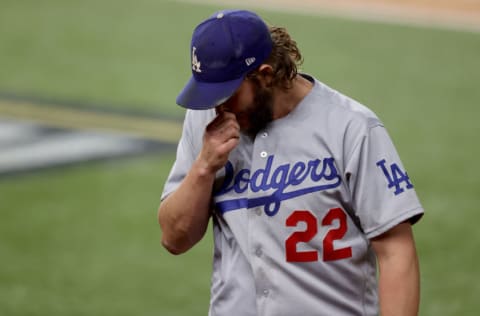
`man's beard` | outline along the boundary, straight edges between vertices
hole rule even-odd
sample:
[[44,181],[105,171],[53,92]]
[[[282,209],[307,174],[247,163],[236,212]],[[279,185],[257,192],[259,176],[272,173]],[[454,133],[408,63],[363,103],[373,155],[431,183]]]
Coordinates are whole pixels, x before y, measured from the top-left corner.
[[257,133],[265,128],[273,119],[273,96],[271,90],[261,87],[260,84],[256,84],[255,95],[252,108],[249,111],[248,115],[249,127],[244,131],[252,140],[256,138]]

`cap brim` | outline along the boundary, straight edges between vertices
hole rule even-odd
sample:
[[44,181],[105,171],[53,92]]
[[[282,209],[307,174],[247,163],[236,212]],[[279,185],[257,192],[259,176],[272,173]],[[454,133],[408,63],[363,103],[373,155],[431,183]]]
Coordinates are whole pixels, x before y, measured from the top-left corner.
[[214,108],[227,100],[240,86],[244,78],[242,77],[231,81],[211,83],[196,81],[194,77],[192,76],[189,81],[176,99],[177,104],[188,109],[200,110]]

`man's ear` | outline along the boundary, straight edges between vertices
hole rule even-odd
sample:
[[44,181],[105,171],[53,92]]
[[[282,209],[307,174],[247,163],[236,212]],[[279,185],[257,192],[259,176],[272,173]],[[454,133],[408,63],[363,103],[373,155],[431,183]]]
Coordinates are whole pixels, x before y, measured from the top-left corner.
[[257,71],[257,78],[262,86],[263,87],[270,87],[272,86],[273,76],[273,69],[271,65],[267,64],[261,64]]

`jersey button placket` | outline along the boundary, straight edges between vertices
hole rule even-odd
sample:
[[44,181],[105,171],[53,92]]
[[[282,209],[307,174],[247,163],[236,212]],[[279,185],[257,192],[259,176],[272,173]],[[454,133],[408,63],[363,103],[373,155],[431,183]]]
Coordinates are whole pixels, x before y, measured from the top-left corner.
[[[269,254],[264,251],[268,250],[262,246],[258,237],[260,231],[265,230],[264,222],[268,219],[263,216],[264,210],[264,205],[256,205],[252,211],[252,217],[249,217],[250,222],[248,227],[250,260],[254,276],[256,292],[256,297],[259,310],[264,310],[272,298],[270,269],[268,265],[268,260]],[[252,154],[252,167],[251,165],[252,174],[261,169],[265,170],[267,162],[272,163],[267,159],[274,159],[268,156],[272,155],[273,149],[268,141],[269,133],[265,131],[259,133],[254,142],[254,146]],[[268,189],[264,183],[269,179],[261,177],[271,177],[265,174],[256,179],[254,190],[249,186],[249,198],[253,200],[263,197]]]

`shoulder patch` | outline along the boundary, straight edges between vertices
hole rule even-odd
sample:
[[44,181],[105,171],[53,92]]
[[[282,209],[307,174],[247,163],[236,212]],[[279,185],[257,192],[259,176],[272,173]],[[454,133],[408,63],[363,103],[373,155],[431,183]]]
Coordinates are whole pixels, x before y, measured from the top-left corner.
[[404,171],[395,163],[390,164],[390,166],[386,166],[386,160],[382,159],[375,164],[381,169],[387,181],[389,189],[395,188],[394,192],[392,192],[396,195],[403,193],[405,189],[409,189],[414,188],[409,178],[407,173]]

